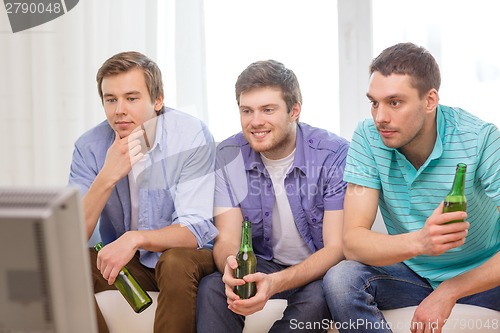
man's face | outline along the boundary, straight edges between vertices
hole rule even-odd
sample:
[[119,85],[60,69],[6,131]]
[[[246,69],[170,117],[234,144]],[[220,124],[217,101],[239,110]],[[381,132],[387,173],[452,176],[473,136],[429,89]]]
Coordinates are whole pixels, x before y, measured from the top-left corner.
[[287,106],[282,96],[281,88],[265,87],[262,88],[255,88],[240,95],[240,117],[243,134],[253,149],[257,152],[263,153],[267,158],[274,159],[284,158],[294,151],[295,145],[296,122],[300,113],[300,104],[297,103],[288,114]]
[[372,116],[381,138],[386,146],[392,148],[404,148],[408,146],[415,146],[422,138],[420,137],[426,117],[426,102],[425,98],[420,99],[417,89],[411,86],[409,75],[392,74],[388,76],[384,76],[379,72],[374,72],[370,78],[369,87],[367,95],[372,105],[371,110]]
[[126,137],[135,129],[139,127],[145,122],[155,117],[156,111],[160,110],[163,104],[163,98],[158,98],[154,101],[151,100],[146,84],[143,69],[137,68],[120,74],[104,77],[101,84],[103,95],[103,104],[108,122],[113,129],[118,132],[120,138]]

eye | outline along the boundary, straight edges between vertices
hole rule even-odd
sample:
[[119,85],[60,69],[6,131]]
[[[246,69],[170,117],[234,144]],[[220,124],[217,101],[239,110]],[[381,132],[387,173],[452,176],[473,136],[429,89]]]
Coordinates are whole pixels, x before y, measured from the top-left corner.
[[370,100],[370,105],[371,103],[372,108],[378,108],[379,103],[373,100]]
[[246,114],[250,113],[250,110],[248,109],[240,109],[240,111],[242,114]]
[[264,111],[265,113],[269,113],[273,111],[273,109],[271,108],[265,108]]
[[109,98],[104,101],[107,103],[112,103],[116,102],[116,98]]
[[134,97],[130,97],[126,99],[131,102],[132,102],[138,99],[139,98]]
[[401,103],[401,101],[395,100],[391,100],[390,103],[391,106],[394,107],[398,107]]

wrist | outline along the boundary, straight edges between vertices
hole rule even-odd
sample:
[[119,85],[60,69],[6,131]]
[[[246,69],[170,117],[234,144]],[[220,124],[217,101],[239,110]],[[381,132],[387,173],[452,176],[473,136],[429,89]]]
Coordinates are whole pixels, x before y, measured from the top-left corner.
[[280,271],[268,274],[269,282],[269,286],[270,296],[284,291],[289,288],[285,288],[285,282],[283,279],[287,277],[287,274],[285,273],[286,269]]
[[456,303],[456,301],[462,297],[460,288],[456,288],[456,284],[454,284],[452,280],[446,280],[441,283],[435,290],[435,292],[442,295],[442,297],[451,300]]
[[140,248],[144,248],[144,237],[142,233],[142,232],[135,230],[130,230],[132,231],[128,231],[121,237],[125,237],[128,244],[131,244],[134,250],[134,251],[138,251]]
[[120,179],[121,178],[118,178],[112,174],[107,172],[107,171],[104,167],[98,174],[96,177],[95,182],[98,182],[103,187],[107,189],[111,189],[112,188],[117,184]]

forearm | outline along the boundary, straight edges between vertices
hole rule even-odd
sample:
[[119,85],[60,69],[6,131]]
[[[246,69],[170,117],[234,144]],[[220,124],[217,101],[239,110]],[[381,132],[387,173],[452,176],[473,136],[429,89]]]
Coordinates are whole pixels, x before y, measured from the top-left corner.
[[344,258],[342,250],[340,246],[332,246],[328,247],[325,247],[319,250],[300,263],[278,272],[270,274],[272,281],[272,290],[271,294],[275,294],[287,290],[303,286],[311,282],[322,278],[327,271],[334,265],[341,261]]
[[415,243],[413,234],[411,233],[396,235],[389,235],[375,232],[362,227],[358,227],[344,233],[344,253],[347,259],[361,262],[368,265],[377,266],[385,266],[401,262],[418,255],[418,247]]
[[213,254],[214,260],[219,272],[223,273],[225,268],[226,262],[227,257],[231,255],[235,256],[238,252],[239,248],[239,244],[236,242],[229,242],[216,239],[213,250]]
[[443,297],[450,297],[455,301],[461,298],[492,289],[500,285],[500,252],[480,266],[463,274],[459,275],[440,284],[440,285],[436,290],[436,292],[442,293]]
[[198,247],[196,238],[192,232],[187,228],[179,224],[175,224],[156,230],[134,230],[126,233],[121,237],[126,237],[128,242],[132,245],[135,250],[141,249],[153,252],[162,252],[171,248],[181,247],[196,248]]
[[88,239],[90,239],[95,228],[98,220],[105,206],[116,183],[113,181],[108,179],[101,174],[98,174],[87,192],[83,198],[83,208],[86,230]]

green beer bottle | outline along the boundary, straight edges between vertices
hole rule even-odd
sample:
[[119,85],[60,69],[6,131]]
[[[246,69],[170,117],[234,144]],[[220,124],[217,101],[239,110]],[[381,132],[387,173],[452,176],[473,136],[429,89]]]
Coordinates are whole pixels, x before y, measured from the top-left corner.
[[[462,211],[466,211],[467,205],[467,201],[464,192],[464,188],[466,176],[467,165],[463,163],[459,163],[456,168],[456,172],[452,188],[451,190],[445,198],[444,202],[443,213],[449,212]],[[464,220],[455,220],[448,223],[458,222],[462,222]]]
[[[124,297],[135,312],[139,313],[143,311],[152,304],[152,300],[148,293],[143,289],[135,278],[127,268],[125,265],[120,271],[114,283],[115,287],[119,290]],[[96,251],[100,251],[103,247],[102,242],[98,242],[95,246]]]
[[[245,276],[256,272],[256,268],[257,260],[252,247],[252,241],[251,222],[244,219],[242,226],[242,237],[241,242],[240,249],[236,257],[237,263],[238,261],[238,266],[235,271],[235,277],[241,279]],[[251,297],[256,294],[256,284],[253,282],[249,282],[241,286],[236,286],[234,289],[235,293],[242,299],[246,299]]]

